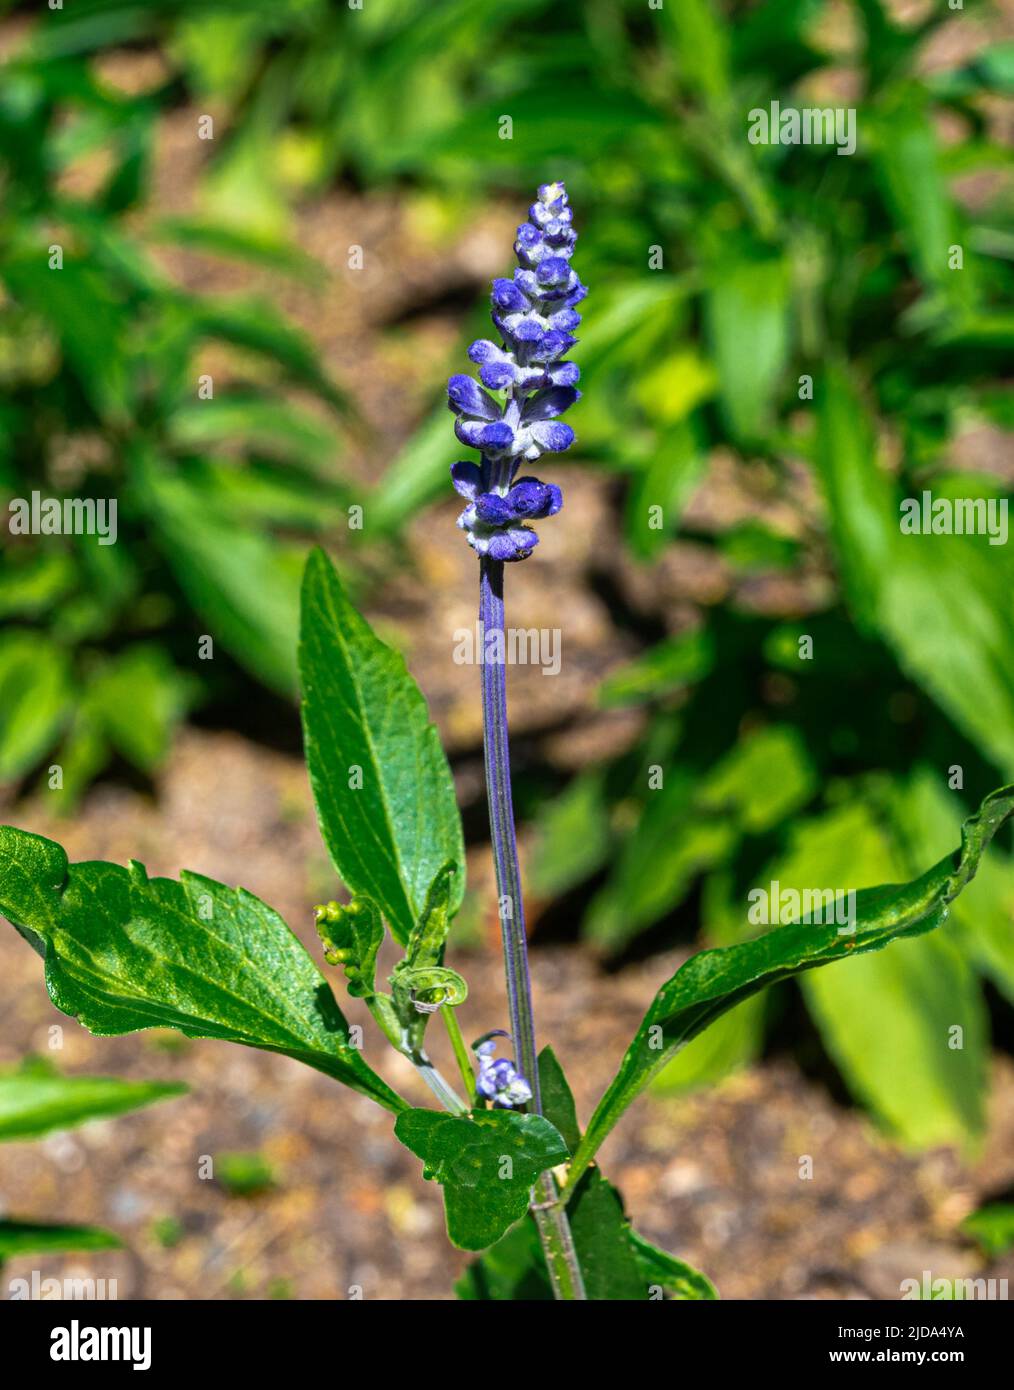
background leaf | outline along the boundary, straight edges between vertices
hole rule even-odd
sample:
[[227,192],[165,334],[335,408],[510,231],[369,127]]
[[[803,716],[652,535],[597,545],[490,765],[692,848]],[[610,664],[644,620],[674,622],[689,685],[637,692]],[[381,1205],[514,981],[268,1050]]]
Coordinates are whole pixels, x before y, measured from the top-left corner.
[[698,952],[662,987],[641,1024],[615,1078],[600,1101],[572,1163],[570,1183],[576,1182],[603,1140],[628,1105],[677,1052],[718,1017],[759,990],[806,970],[883,947],[898,937],[923,934],[944,922],[951,902],[974,875],[982,853],[1000,826],[1014,813],[1014,787],[1007,787],[986,797],[978,813],[962,826],[962,847],[911,883],[863,889],[856,894],[855,931],[843,936],[835,923],[796,922],[739,945]]
[[62,1075],[47,1065],[34,1062],[0,1074],[0,1141],[37,1138],[54,1130],[62,1130],[99,1118],[106,1118],[133,1110],[162,1099],[186,1093],[187,1087],[180,1084],[152,1082],[131,1082],[113,1078]]
[[0,1262],[22,1255],[46,1255],[122,1248],[122,1241],[112,1233],[97,1227],[39,1223],[2,1219],[0,1223]]

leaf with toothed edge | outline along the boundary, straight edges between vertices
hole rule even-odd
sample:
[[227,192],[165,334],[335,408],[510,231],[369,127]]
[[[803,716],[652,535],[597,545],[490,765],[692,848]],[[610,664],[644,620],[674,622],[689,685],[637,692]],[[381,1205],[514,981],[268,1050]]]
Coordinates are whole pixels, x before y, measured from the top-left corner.
[[465,1117],[416,1108],[400,1115],[394,1127],[397,1138],[424,1161],[424,1178],[439,1182],[444,1190],[448,1234],[454,1245],[467,1250],[481,1250],[499,1240],[527,1212],[532,1186],[540,1173],[567,1158],[568,1148],[553,1125],[541,1116],[506,1110],[476,1111]]
[[[596,1168],[584,1174],[566,1207],[588,1300],[595,1301],[656,1301],[662,1299],[713,1299],[718,1296],[708,1279],[683,1261],[654,1246],[631,1228],[619,1193]],[[553,1295],[534,1219],[530,1215],[470,1265],[455,1287],[458,1298],[470,1301],[549,1301]],[[546,1047],[539,1055],[539,1082],[546,1118],[554,1123],[572,1151],[581,1140],[573,1096],[553,1049]]]
[[118,1035],[152,1027],[174,1027],[187,1036],[231,1041],[290,1056],[346,1084],[398,1114],[407,1104],[371,1069],[349,1039],[347,1022],[314,962],[278,914],[251,894],[184,871],[178,881],[149,877],[140,863],[123,866],[100,862],[69,864],[63,848],[51,840],[9,827],[0,827],[0,910],[44,956],[47,986],[54,1005],[98,1035]]

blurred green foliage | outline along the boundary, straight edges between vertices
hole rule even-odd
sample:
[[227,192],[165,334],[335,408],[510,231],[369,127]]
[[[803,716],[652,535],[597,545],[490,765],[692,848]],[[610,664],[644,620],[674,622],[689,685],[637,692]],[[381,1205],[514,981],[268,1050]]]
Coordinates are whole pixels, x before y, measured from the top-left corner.
[[986,1204],[968,1216],[962,1223],[961,1230],[975,1240],[987,1257],[993,1259],[1003,1256],[1014,1247],[1014,1204],[1007,1202],[995,1202]]
[[[182,714],[212,685],[205,633],[259,680],[287,695],[293,691],[298,580],[305,540],[333,518],[345,497],[332,472],[347,404],[304,337],[266,300],[217,298],[185,292],[159,265],[155,250],[162,243],[261,260],[271,248],[261,239],[199,221],[137,220],[146,198],[150,156],[160,110],[172,96],[172,81],[136,97],[114,90],[70,44],[64,52],[45,21],[4,65],[0,101],[0,491],[6,502],[0,557],[0,701],[0,783],[15,782],[52,757],[49,785],[69,802],[114,753],[147,773],[156,767]],[[42,498],[115,499],[116,543],[91,535],[11,534],[7,500]],[[211,347],[228,367],[228,394],[217,392],[202,355]],[[293,387],[319,409],[292,402]]]
[[[580,344],[579,456],[616,480],[628,555],[643,566],[674,564],[671,547],[689,539],[722,561],[723,590],[688,629],[663,612],[637,660],[603,680],[599,703],[643,712],[635,746],[558,787],[519,787],[519,805],[540,829],[532,880],[544,900],[573,894],[587,938],[609,955],[699,929],[701,941],[729,942],[746,932],[746,891],[806,871],[812,886],[852,887],[909,874],[950,845],[947,830],[989,786],[1014,774],[1014,558],[981,536],[900,535],[898,501],[917,496],[1008,498],[998,439],[1014,415],[1002,381],[1014,342],[1010,154],[997,132],[998,104],[1014,90],[1014,48],[994,41],[997,11],[987,2],[900,8],[883,0],[669,0],[657,11],[640,0],[518,0],[492,9],[469,0],[368,0],[362,9],[316,0],[281,7],[266,0],[79,0],[38,27],[33,57],[7,69],[0,111],[13,139],[2,259],[14,268],[3,318],[5,372],[15,372],[0,421],[20,486],[57,433],[98,433],[130,486],[133,546],[18,562],[16,630],[0,653],[0,687],[22,693],[28,666],[39,693],[25,697],[7,767],[28,767],[65,727],[68,682],[90,691],[94,656],[105,681],[148,682],[153,750],[188,698],[170,654],[183,610],[197,609],[255,673],[284,687],[291,589],[258,581],[288,557],[269,537],[281,464],[288,487],[320,468],[329,446],[278,413],[292,409],[271,392],[195,410],[193,354],[207,333],[240,340],[261,317],[218,315],[154,277],[121,214],[138,201],[154,107],[182,93],[223,117],[205,183],[221,243],[252,252],[282,246],[293,202],[344,178],[361,187],[424,191],[439,210],[441,236],[456,236],[486,196],[522,206],[537,182],[565,178],[580,222],[580,272],[592,289]],[[1014,865],[1000,857],[984,869],[945,934],[827,972],[802,992],[827,1048],[854,1092],[901,1138],[918,1143],[968,1139],[981,1129],[988,1047],[982,981],[1014,1001]],[[382,478],[371,514],[392,532],[444,488],[453,447],[441,405]],[[749,144],[748,112],[771,102],[857,109],[858,150],[847,158],[823,147]],[[662,1084],[681,1089],[721,1075],[762,1047],[765,1006],[750,1000],[679,1057]],[[113,101],[88,75],[88,57],[118,44],[156,42],[167,64],[166,93]],[[79,109],[77,141],[121,152],[108,184],[83,207],[58,194],[55,175],[75,145],[54,112]],[[718,457],[748,472],[749,521],[688,521],[685,511]],[[313,364],[280,325],[252,346],[337,406]],[[54,220],[81,251],[67,304],[50,297],[45,256]],[[927,1070],[926,1031],[959,1025],[964,1045],[946,1077]],[[85,725],[122,750],[123,734],[80,700]],[[241,444],[242,476],[217,457],[225,439]],[[879,1000],[877,1039],[858,1023],[868,998]],[[27,651],[25,633],[46,631],[47,655]],[[148,593],[176,607],[145,619]],[[899,807],[919,807],[917,844]],[[749,601],[776,577],[780,600]]]
[[243,1197],[257,1195],[275,1186],[276,1177],[273,1169],[264,1156],[256,1152],[223,1152],[215,1157],[217,1181],[230,1195]]
[[[131,1082],[114,1078],[63,1075],[44,1057],[29,1054],[17,1068],[0,1071],[0,1142],[23,1142],[66,1131],[92,1121],[108,1119],[184,1093],[187,1087],[175,1083]],[[6,1216],[0,1219],[0,1268],[6,1260],[25,1255],[42,1255],[121,1248],[122,1241],[113,1233],[99,1227],[25,1221]]]

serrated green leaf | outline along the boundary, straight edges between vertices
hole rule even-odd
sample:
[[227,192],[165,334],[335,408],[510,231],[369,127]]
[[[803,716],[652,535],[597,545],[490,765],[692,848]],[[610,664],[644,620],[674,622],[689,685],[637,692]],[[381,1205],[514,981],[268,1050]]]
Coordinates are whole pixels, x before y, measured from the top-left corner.
[[395,1123],[395,1135],[424,1162],[424,1178],[438,1181],[444,1188],[447,1228],[451,1241],[461,1249],[480,1250],[494,1243],[527,1212],[532,1186],[540,1173],[566,1159],[569,1150],[555,1127],[541,1116],[510,1111],[476,1111],[466,1118],[429,1110],[414,1109],[403,1112]]
[[185,871],[178,880],[148,878],[143,866],[88,862],[70,865],[62,848],[51,840],[9,827],[0,827],[0,909],[45,955],[48,992],[56,1007],[99,1035],[117,1035],[151,1027],[172,1027],[191,1037],[217,1038],[288,1055],[363,1093],[397,1114],[406,1104],[376,1075],[349,1041],[347,1023],[317,967],[282,919],[253,895]]
[[961,850],[945,858],[913,882],[863,889],[856,894],[854,931],[842,935],[836,923],[796,922],[742,944],[698,952],[661,988],[641,1024],[617,1074],[597,1108],[571,1166],[568,1187],[575,1184],[622,1113],[681,1048],[732,1007],[767,986],[834,961],[882,948],[893,940],[930,931],[946,919],[950,903],[974,875],[982,854],[999,827],[1014,813],[1014,787],[1006,787],[985,798],[978,813],[963,824]]
[[37,1138],[54,1130],[64,1130],[91,1120],[122,1114],[166,1098],[184,1094],[188,1088],[180,1083],[132,1082],[114,1078],[62,1075],[47,1065],[35,1063],[0,1074],[0,1141]]
[[[567,1212],[588,1299],[595,1301],[642,1301],[656,1296],[655,1287],[673,1297],[712,1298],[717,1296],[709,1281],[688,1265],[651,1245],[631,1229],[618,1192],[597,1170],[587,1171],[568,1201]],[[552,1300],[553,1295],[535,1223],[530,1215],[469,1266],[455,1288],[459,1299],[475,1301]],[[573,1151],[580,1138],[572,1094],[554,1053],[547,1047],[539,1056],[540,1087],[546,1118],[552,1121]]]
[[423,909],[433,880],[449,861],[456,866],[449,912],[459,908],[464,890],[464,851],[461,824],[450,769],[423,698],[400,655],[380,641],[349,601],[334,567],[321,550],[309,556],[303,584],[300,654],[303,726],[307,761],[322,835],[337,872],[353,893],[369,896],[380,906],[396,939],[405,945]]

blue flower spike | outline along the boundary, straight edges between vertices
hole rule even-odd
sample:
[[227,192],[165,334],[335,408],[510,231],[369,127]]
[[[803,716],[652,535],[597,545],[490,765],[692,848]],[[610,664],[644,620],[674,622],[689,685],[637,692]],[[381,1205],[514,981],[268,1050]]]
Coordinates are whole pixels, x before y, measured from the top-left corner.
[[460,461],[450,468],[454,487],[469,503],[457,520],[477,554],[499,561],[518,561],[530,555],[539,538],[528,523],[554,515],[562,506],[562,490],[533,477],[514,477],[522,463],[532,464],[544,453],[565,451],[574,442],[574,430],[558,418],[581,396],[575,387],[580,369],[564,357],[577,340],[571,335],[582,319],[574,308],[588,293],[569,263],[577,240],[563,183],[542,184],[527,220],[518,230],[514,248],[519,263],[512,279],[493,280],[491,318],[500,335],[500,343],[481,338],[469,347],[469,359],[478,366],[479,381],[461,373],[449,378],[447,403],[456,417],[455,432],[461,442],[479,451],[480,462]]

